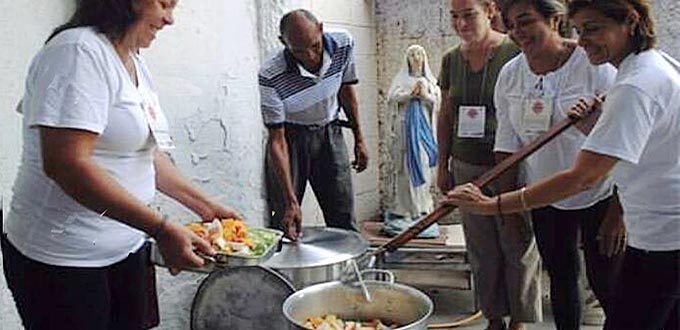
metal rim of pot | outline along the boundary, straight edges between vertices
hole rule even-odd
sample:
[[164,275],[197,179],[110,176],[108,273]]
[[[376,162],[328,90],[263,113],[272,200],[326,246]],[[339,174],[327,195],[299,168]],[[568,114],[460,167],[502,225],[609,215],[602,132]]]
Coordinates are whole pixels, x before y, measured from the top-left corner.
[[281,252],[277,253],[263,265],[274,269],[292,282],[296,289],[301,289],[310,285],[338,280],[348,267],[350,261],[360,259],[368,250],[368,242],[357,232],[337,228],[323,227],[305,227],[300,241],[295,243],[283,243]]
[[[364,274],[379,272],[382,273],[389,273],[391,278],[387,281],[382,281],[370,280],[364,281],[367,286],[375,292],[376,289],[389,289],[404,295],[414,301],[418,302],[421,306],[410,306],[416,308],[417,317],[413,317],[409,322],[404,324],[400,323],[394,330],[423,330],[427,329],[427,320],[432,314],[434,309],[434,305],[432,301],[426,294],[415,288],[394,282],[394,276],[390,271],[368,269],[361,272],[363,277]],[[351,288],[356,291],[347,297],[363,296],[360,289],[355,285],[335,281],[312,285],[301,290],[295,292],[286,298],[282,306],[283,313],[286,319],[292,324],[302,329],[307,329],[298,317],[294,316],[291,311],[297,308],[300,308],[299,304],[306,300],[314,300],[304,296],[315,298],[325,292],[336,291],[339,287],[347,288]],[[346,316],[349,315],[339,310],[335,312],[330,310],[327,314],[333,314],[339,317],[343,316],[349,319],[358,319]],[[370,303],[364,301],[364,305],[373,304],[379,305],[383,301],[374,301]],[[361,305],[353,305],[350,309],[360,310]],[[379,317],[369,317],[369,319],[379,319]],[[311,315],[308,317],[322,316],[324,315]],[[352,299],[355,303],[360,300]],[[350,304],[345,302],[344,307]]]

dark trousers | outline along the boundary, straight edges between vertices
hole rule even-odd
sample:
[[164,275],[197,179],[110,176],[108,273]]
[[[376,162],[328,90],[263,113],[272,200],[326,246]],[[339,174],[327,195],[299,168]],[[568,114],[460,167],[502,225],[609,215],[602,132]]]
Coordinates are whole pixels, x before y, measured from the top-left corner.
[[621,272],[614,296],[615,298],[611,315],[607,319],[605,330],[676,330],[680,328],[680,250],[665,252],[649,252],[630,247],[626,251]]
[[[333,124],[320,127],[311,127],[287,124],[285,128],[292,182],[298,201],[302,202],[307,183],[309,182],[321,208],[327,226],[357,231],[354,212],[353,194],[349,158],[341,127]],[[268,202],[271,213],[271,227],[282,229],[281,223],[285,210],[284,191],[275,173],[269,153],[267,153],[267,180]]]
[[75,330],[135,330],[152,328],[159,323],[155,283],[155,271],[149,260],[149,248],[146,246],[122,261],[107,267],[95,268],[53,266],[32,260],[21,254],[3,234],[1,239],[4,273],[24,326],[28,330],[50,330],[54,329]]
[[573,210],[562,210],[551,207],[545,207],[532,211],[533,226],[539,251],[550,278],[551,303],[557,330],[572,330],[580,328],[582,310],[580,293],[578,281],[580,269],[579,245],[583,248],[586,267],[586,273],[590,286],[607,314],[611,305],[612,289],[621,266],[622,254],[609,258],[598,253],[597,235],[599,227],[606,214],[612,198],[609,198],[585,209]]

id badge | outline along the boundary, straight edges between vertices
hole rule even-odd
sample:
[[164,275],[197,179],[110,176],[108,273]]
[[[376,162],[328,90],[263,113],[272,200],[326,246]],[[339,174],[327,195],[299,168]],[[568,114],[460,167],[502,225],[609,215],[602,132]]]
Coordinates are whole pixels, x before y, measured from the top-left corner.
[[543,133],[548,131],[551,126],[551,119],[554,105],[552,98],[542,97],[530,97],[525,100],[523,108],[524,108],[522,124],[524,132],[530,134]]
[[168,121],[161,108],[157,94],[147,91],[144,95],[144,100],[143,105],[145,116],[149,125],[149,127],[159,149],[164,150],[170,150],[175,148],[175,145],[170,134]]
[[458,132],[457,136],[460,138],[484,138],[485,130],[486,106],[459,106],[458,127]]

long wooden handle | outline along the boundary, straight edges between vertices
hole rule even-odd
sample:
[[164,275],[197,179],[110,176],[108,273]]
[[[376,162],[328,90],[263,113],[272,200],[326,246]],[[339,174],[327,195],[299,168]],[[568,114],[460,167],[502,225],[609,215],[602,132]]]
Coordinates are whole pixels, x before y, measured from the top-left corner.
[[[592,115],[592,111],[589,115],[581,118],[569,117],[559,122],[535,140],[522,148],[473,181],[472,183],[481,188],[498,179],[501,175],[527,157],[552,140],[564,131],[579,121]],[[377,255],[387,252],[391,252],[402,246],[415,237],[421,232],[434,223],[454,210],[457,206],[440,205],[431,213],[408,229],[404,231],[376,249],[370,254]],[[596,104],[592,103],[591,108]]]

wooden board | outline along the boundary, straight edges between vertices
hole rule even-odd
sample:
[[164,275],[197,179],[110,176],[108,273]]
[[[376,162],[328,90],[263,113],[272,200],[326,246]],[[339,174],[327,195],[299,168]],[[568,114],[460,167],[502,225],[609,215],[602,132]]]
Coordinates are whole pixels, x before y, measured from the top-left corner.
[[[390,241],[391,237],[386,236],[381,230],[383,222],[365,221],[361,223],[361,232],[364,238],[369,242],[370,246],[378,246]],[[440,235],[440,237],[424,239],[418,238],[410,240],[404,247],[442,247],[446,246],[446,235]]]

